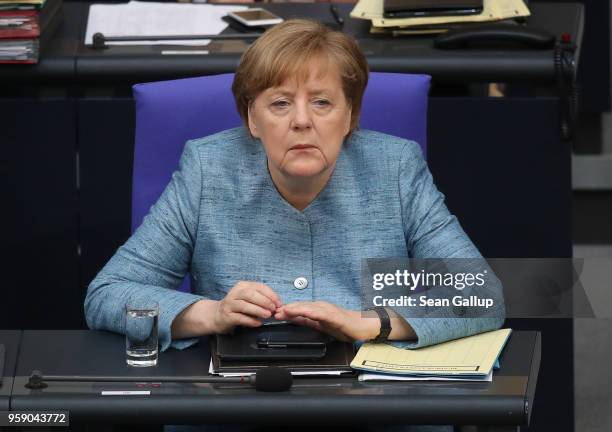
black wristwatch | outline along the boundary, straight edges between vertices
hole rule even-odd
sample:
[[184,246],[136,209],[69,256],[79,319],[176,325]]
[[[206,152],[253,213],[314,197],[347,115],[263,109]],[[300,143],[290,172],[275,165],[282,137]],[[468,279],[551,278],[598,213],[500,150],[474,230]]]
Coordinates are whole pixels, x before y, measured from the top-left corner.
[[371,341],[375,343],[379,343],[387,341],[388,337],[392,330],[390,317],[388,313],[384,307],[375,307],[368,309],[376,312],[380,320],[381,325],[379,334],[376,338]]

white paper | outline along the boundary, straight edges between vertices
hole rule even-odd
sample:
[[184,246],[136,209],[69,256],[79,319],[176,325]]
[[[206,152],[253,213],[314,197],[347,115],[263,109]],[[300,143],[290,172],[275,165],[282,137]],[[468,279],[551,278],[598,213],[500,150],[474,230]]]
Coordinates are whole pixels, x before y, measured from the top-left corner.
[[[347,372],[346,371],[334,370],[323,370],[321,371],[293,371],[290,373],[294,376],[322,375],[339,376]],[[231,372],[217,373],[213,372],[213,364],[211,359],[209,369],[209,373],[214,375],[218,375],[224,377],[237,377],[254,375],[256,372]]]
[[144,391],[131,391],[125,390],[123,391],[101,391],[101,395],[106,396],[116,396],[135,395],[149,395],[152,393],[148,390]]
[[387,374],[365,373],[360,373],[358,379],[360,381],[467,381],[488,382],[492,382],[493,373],[491,372],[483,378],[455,377],[433,377],[397,375]]
[[208,55],[210,51],[206,50],[162,50],[161,53],[163,55]]
[[9,40],[0,41],[0,60],[27,60],[35,57],[33,55],[35,46],[34,45],[33,40],[19,40],[15,41]]
[[[231,11],[248,9],[248,6],[235,6],[182,3],[163,3],[133,1],[123,4],[94,4],[90,6],[87,27],[85,37],[85,45],[93,45],[93,34],[99,32],[107,36],[153,36],[198,35],[219,34],[228,26],[221,18]],[[208,44],[210,39],[204,40],[105,42],[109,45],[147,45],[166,44],[191,46]]]

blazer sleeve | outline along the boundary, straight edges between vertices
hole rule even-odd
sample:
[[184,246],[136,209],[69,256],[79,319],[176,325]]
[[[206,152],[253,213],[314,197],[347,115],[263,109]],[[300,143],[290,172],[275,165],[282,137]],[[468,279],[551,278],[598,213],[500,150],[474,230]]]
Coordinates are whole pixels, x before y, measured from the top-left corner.
[[197,141],[190,141],[186,145],[179,164],[179,168],[173,175],[169,184],[136,231],[109,261],[89,285],[84,305],[87,324],[90,328],[125,333],[124,307],[128,299],[143,298],[157,300],[160,310],[158,326],[161,349],[165,350],[171,345],[180,349],[195,343],[197,339],[171,341],[171,325],[176,316],[187,307],[204,297],[178,291],[179,286],[189,269],[197,234],[202,182],[202,170]]
[[[488,283],[481,287],[473,287],[460,293],[465,296],[470,295],[494,299],[494,307],[484,315],[471,316],[469,309],[459,307],[447,308],[403,308],[396,310],[414,329],[418,337],[417,341],[406,341],[392,342],[396,346],[407,348],[418,348],[500,328],[505,320],[505,310],[502,285],[460,225],[456,217],[450,213],[444,202],[444,196],[436,187],[418,144],[407,141],[403,149],[398,168],[398,187],[402,212],[402,219],[407,247],[411,258],[431,258],[448,259],[445,263],[451,267],[458,264],[464,267],[472,262],[475,268],[486,268],[490,276]],[[451,298],[448,295],[459,293],[452,287],[453,293],[440,287],[435,287],[426,292],[427,296]],[[454,260],[456,258],[472,260]]]

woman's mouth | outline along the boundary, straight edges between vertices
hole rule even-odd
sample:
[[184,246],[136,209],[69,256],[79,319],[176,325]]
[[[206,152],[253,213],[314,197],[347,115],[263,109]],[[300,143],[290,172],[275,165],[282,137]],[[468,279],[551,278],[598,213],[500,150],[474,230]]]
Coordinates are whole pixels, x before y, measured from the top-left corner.
[[290,150],[296,150],[311,149],[315,149],[316,147],[317,146],[306,144],[299,144],[291,147]]

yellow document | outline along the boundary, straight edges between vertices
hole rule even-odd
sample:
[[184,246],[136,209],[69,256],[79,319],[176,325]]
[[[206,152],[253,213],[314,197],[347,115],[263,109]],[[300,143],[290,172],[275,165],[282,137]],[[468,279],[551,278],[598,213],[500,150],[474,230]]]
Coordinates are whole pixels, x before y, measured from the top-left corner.
[[377,344],[367,343],[361,346],[351,364],[351,368],[380,373],[450,377],[455,376],[487,376],[491,371],[512,330],[510,329],[501,329],[414,350],[398,348],[382,343]]
[[400,26],[404,27],[458,23],[489,22],[530,16],[530,12],[523,0],[483,0],[483,12],[476,15],[456,16],[404,18],[396,18],[392,19],[383,17],[383,0],[360,0],[350,14],[352,18],[372,20],[372,24],[376,27],[389,27]]

